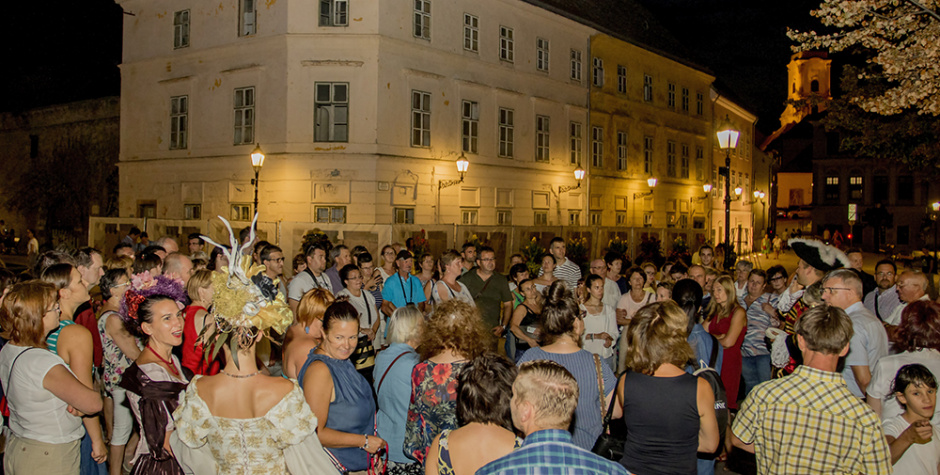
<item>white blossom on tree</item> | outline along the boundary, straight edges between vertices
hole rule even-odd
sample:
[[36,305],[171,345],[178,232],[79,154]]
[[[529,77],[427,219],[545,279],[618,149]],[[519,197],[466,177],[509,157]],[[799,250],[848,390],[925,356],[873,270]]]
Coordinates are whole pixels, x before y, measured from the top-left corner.
[[793,51],[824,50],[835,52],[865,48],[869,54],[868,62],[879,67],[859,69],[859,80],[885,80],[888,86],[874,95],[852,97],[851,101],[866,111],[884,115],[898,114],[906,109],[916,110],[920,114],[940,115],[940,15],[938,11],[940,0],[824,0],[819,9],[810,12],[832,31],[827,33],[788,31],[788,36],[797,43]]

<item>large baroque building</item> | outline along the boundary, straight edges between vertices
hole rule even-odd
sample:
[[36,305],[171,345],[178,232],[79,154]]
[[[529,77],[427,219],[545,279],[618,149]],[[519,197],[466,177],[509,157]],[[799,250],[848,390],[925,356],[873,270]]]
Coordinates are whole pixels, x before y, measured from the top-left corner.
[[[294,248],[303,230],[313,226],[366,229],[370,226],[596,226],[695,230],[703,241],[710,203],[694,201],[710,178],[714,141],[714,76],[684,58],[668,34],[631,1],[603,0],[589,8],[574,0],[389,1],[201,0],[117,0],[125,12],[121,108],[120,216],[129,222],[145,218],[170,223],[167,234],[207,229],[206,220],[217,215],[246,222],[255,211],[250,152],[259,144],[266,156],[257,188],[261,228]],[[467,158],[470,170],[458,175],[456,160]],[[574,180],[578,167],[587,171],[583,180]],[[658,178],[658,186],[651,191],[647,179]]]

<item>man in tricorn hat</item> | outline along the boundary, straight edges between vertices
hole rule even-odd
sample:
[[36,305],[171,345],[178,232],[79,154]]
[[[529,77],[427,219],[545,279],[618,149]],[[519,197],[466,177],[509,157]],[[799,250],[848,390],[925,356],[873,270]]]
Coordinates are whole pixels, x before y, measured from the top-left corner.
[[[789,294],[794,294],[821,280],[826,273],[832,270],[850,266],[850,262],[847,256],[841,251],[834,247],[817,240],[795,238],[789,240],[788,244],[800,259],[795,274],[795,279],[788,290]],[[794,334],[795,323],[810,305],[801,296],[783,316],[784,330],[790,339]],[[798,362],[793,359],[794,355],[798,356],[800,351],[791,351],[791,362],[784,368],[774,368],[774,378],[781,377],[792,372]],[[796,349],[795,342],[792,349]]]

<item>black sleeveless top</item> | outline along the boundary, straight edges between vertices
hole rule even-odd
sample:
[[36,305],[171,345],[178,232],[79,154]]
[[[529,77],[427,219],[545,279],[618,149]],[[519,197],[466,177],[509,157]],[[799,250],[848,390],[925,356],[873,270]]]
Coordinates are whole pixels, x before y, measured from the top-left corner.
[[[519,325],[528,336],[533,336],[525,329],[530,326],[537,326],[539,314],[534,312],[526,305],[523,303],[519,304],[526,309],[526,313]],[[516,341],[516,347],[517,351],[524,351],[530,349],[530,345],[524,341],[517,338]]]
[[697,473],[696,455],[698,446],[699,418],[697,407],[697,377],[689,374],[672,377],[655,377],[629,371],[624,376],[624,400],[623,417],[627,427],[627,437],[624,449],[624,455],[620,463],[631,472],[652,475],[693,475]]

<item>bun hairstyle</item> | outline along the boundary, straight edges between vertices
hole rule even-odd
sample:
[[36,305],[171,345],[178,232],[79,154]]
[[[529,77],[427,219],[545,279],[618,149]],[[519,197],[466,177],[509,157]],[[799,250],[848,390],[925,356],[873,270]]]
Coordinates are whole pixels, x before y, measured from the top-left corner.
[[552,343],[560,337],[574,331],[574,323],[580,316],[580,308],[564,281],[557,280],[546,290],[545,299],[540,317],[542,336],[545,345]]
[[346,297],[339,297],[325,310],[323,317],[323,332],[329,332],[332,326],[339,322],[356,321],[358,326],[359,316],[358,312]]
[[688,317],[688,332],[691,333],[693,327],[698,321],[703,299],[703,289],[697,282],[691,279],[682,279],[675,284],[672,290],[672,300],[685,312]]

